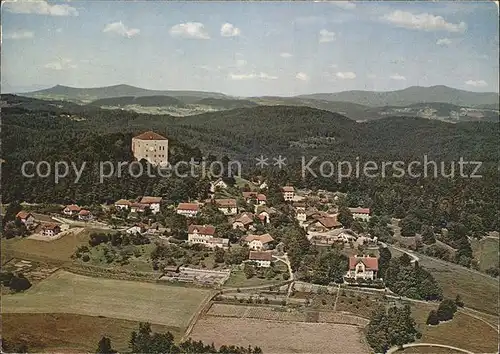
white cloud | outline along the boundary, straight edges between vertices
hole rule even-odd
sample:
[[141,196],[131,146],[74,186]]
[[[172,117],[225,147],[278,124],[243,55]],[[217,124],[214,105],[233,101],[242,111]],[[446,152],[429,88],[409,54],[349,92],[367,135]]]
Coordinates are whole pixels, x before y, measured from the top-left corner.
[[393,80],[404,81],[406,80],[406,77],[399,74],[394,74],[389,77]]
[[450,39],[446,38],[441,38],[436,41],[436,44],[442,46],[447,46],[451,44],[453,42]]
[[335,33],[333,32],[331,32],[325,29],[323,29],[319,32],[320,36],[319,42],[322,43],[331,42],[335,40]]
[[52,62],[45,64],[44,67],[48,69],[60,71],[63,70],[73,69],[77,68],[77,65],[73,63],[74,62],[70,59],[66,58],[58,58],[58,59]]
[[224,37],[230,37],[239,36],[241,33],[240,29],[234,26],[233,24],[229,23],[225,23],[221,26],[220,35]]
[[353,72],[337,72],[336,75],[338,78],[343,79],[354,79],[356,78],[356,74]]
[[197,22],[188,22],[175,25],[170,29],[170,33],[172,36],[188,38],[203,39],[210,39],[210,37],[204,28],[204,24]]
[[130,38],[138,34],[141,30],[133,28],[128,28],[120,21],[108,24],[104,27],[103,32],[108,33],[112,33],[125,37]]
[[309,76],[305,73],[304,72],[300,72],[296,74],[296,78],[300,80],[305,81],[309,80]]
[[76,8],[66,4],[50,4],[43,0],[38,0],[36,1],[11,1],[3,3],[2,6],[5,10],[12,13],[23,14],[33,14],[55,16],[78,16],[79,14]]
[[381,19],[396,26],[401,27],[418,30],[429,31],[439,31],[439,30],[451,32],[463,32],[468,28],[465,22],[456,23],[456,24],[448,22],[441,16],[437,16],[427,13],[415,14],[408,12],[397,10],[385,15]]
[[280,52],[280,57],[285,58],[289,58],[293,56],[291,53],[286,52],[282,52],[281,54]]
[[488,86],[487,82],[483,80],[469,80],[464,83],[467,85],[477,87],[483,87]]
[[233,80],[242,80],[259,79],[274,80],[279,78],[277,76],[273,76],[263,72],[259,73],[238,74],[232,74],[234,73],[229,74],[229,78]]
[[18,31],[10,33],[4,34],[1,36],[5,39],[29,39],[34,37],[34,32],[30,31],[22,30],[24,31]]
[[350,10],[356,8],[356,4],[354,2],[350,1],[334,1],[330,3],[332,4],[339,7],[343,9]]

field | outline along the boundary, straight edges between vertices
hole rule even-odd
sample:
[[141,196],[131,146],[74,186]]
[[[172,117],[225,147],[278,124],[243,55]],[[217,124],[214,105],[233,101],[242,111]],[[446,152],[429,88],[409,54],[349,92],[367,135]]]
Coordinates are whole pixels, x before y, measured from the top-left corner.
[[435,326],[427,326],[425,322],[429,312],[432,309],[436,309],[436,305],[420,304],[412,304],[412,312],[422,334],[422,338],[419,341],[423,343],[432,343],[449,345],[479,353],[490,353],[498,351],[498,335],[496,331],[485,323],[464,313],[457,312],[452,320]]
[[[8,343],[26,343],[31,352],[94,352],[100,339],[104,335],[110,338],[114,349],[124,353],[128,348],[128,343],[132,331],[137,331],[139,322],[118,319],[61,313],[55,314],[6,313],[2,315],[2,335]],[[178,328],[159,325],[152,325],[152,330],[156,332],[165,332],[170,331],[177,340],[183,335]]]
[[261,347],[264,353],[282,354],[297,353],[316,353],[320,354],[351,353],[369,353],[369,349],[364,342],[364,337],[359,327],[341,324],[321,323],[286,322],[254,319],[205,316],[198,321],[194,327],[191,336],[194,340],[201,340],[208,343],[213,342],[216,347],[225,344],[231,344],[245,346],[249,345]]
[[497,267],[499,266],[499,239],[491,238],[486,238],[481,240],[475,240],[471,241],[471,245],[473,249],[474,258],[479,262],[479,266],[480,270],[484,271],[490,268]]
[[275,262],[275,269],[277,273],[273,279],[259,278],[257,276],[247,279],[241,266],[231,272],[231,275],[227,281],[224,286],[229,288],[248,287],[266,285],[270,285],[279,283],[284,282],[282,277],[282,273],[287,273],[288,271],[287,267],[284,263],[280,262]]
[[132,281],[123,281],[101,278],[95,278],[78,275],[63,271],[59,271],[34,286],[24,293],[4,296],[2,299],[3,311],[9,313],[69,313],[96,316],[102,316],[135,321],[149,322],[183,329],[187,326],[191,318],[206,297],[210,294],[210,290],[180,287]]

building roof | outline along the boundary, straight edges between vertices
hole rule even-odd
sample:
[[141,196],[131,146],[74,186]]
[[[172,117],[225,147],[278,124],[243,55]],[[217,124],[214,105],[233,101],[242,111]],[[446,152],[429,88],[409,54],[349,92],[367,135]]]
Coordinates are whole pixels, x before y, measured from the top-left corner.
[[262,194],[258,194],[257,196],[257,200],[260,201],[266,201],[267,199],[266,195]]
[[16,215],[17,218],[24,219],[28,218],[31,214],[32,215],[31,213],[24,211],[19,211]]
[[251,242],[255,240],[257,240],[264,244],[267,243],[274,241],[274,240],[270,234],[266,233],[267,234],[259,235],[249,235],[245,237],[245,241],[247,242]]
[[338,221],[336,216],[330,216],[328,217],[321,217],[316,220],[321,223],[324,227],[329,228],[337,227],[343,225],[339,222]]
[[148,204],[159,203],[162,201],[162,197],[155,197],[147,196],[143,196],[141,200],[140,201],[141,204]]
[[246,212],[241,214],[233,221],[235,222],[239,222],[243,224],[243,225],[247,225],[253,223],[253,214],[249,212]]
[[60,225],[56,223],[47,223],[43,225],[42,224],[42,228],[45,230],[54,230],[59,228],[60,230]]
[[117,201],[113,204],[118,205],[126,205],[130,206],[132,204],[129,200],[123,199],[121,199]]
[[272,253],[270,252],[251,251],[250,251],[249,256],[249,260],[269,261],[273,260],[272,259]]
[[349,268],[350,270],[354,270],[357,264],[361,262],[364,264],[367,270],[378,270],[378,260],[376,257],[362,256],[352,256],[350,257],[349,258]]
[[78,205],[72,204],[73,205],[68,205],[64,208],[69,210],[72,211],[80,211],[81,209]]
[[258,193],[257,192],[253,192],[249,191],[251,192],[242,192],[242,194],[245,199],[254,198],[256,197]]
[[218,207],[236,207],[237,205],[237,203],[235,199],[216,199],[215,202],[216,203]]
[[295,191],[293,186],[284,186],[283,188],[282,186],[282,191],[285,192],[293,192]]
[[188,234],[197,233],[205,235],[209,235],[213,236],[215,233],[215,227],[211,225],[190,225],[188,228]]
[[359,208],[349,208],[350,212],[354,214],[354,213],[361,214],[370,214],[370,208],[361,208],[357,207]]
[[84,216],[91,215],[91,212],[90,211],[85,209],[81,209],[79,213],[79,215]]
[[133,204],[132,202],[130,206],[135,208],[144,209],[150,206],[146,204],[142,204],[140,203],[134,202]]
[[225,238],[219,238],[215,237],[208,240],[207,239],[207,243],[218,244],[224,245],[228,245],[229,243],[229,239]]
[[134,139],[145,140],[166,140],[168,139],[152,131],[148,131],[134,137]]
[[177,210],[185,210],[198,211],[199,209],[199,204],[197,203],[179,203]]

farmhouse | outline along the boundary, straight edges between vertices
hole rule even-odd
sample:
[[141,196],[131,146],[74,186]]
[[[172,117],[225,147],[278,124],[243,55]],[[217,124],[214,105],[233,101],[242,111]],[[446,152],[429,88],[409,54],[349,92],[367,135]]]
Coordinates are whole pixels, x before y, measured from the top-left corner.
[[370,217],[370,209],[368,208],[349,208],[349,209],[352,214],[354,219],[361,219],[364,221],[369,221]]
[[78,214],[81,210],[81,208],[77,205],[73,204],[66,206],[63,210],[63,214],[71,216],[74,215]]
[[315,222],[311,223],[308,228],[309,230],[319,232],[325,232],[329,230],[340,228],[342,227],[342,224],[337,220],[337,216],[322,216],[317,218]]
[[121,199],[114,203],[114,206],[118,209],[122,209],[120,210],[126,209],[127,211],[130,207],[132,203],[129,200]]
[[251,262],[255,263],[258,267],[266,267],[266,268],[271,266],[272,258],[272,253],[268,251],[267,252],[255,251],[250,251],[249,254],[249,258],[247,262]]
[[145,212],[149,205],[145,204],[143,204],[135,202],[130,205],[130,211],[133,213],[140,213]]
[[295,210],[295,218],[300,222],[304,222],[307,220],[307,216],[306,211],[304,207],[297,207]]
[[210,182],[210,192],[215,194],[216,190],[226,189],[230,186],[221,178],[220,178],[213,182]]
[[283,188],[282,186],[282,191],[283,197],[285,201],[291,201],[293,200],[295,195],[295,191],[293,186],[284,186]]
[[236,215],[238,212],[237,203],[235,199],[215,199],[215,203],[220,211],[226,215]]
[[376,257],[364,256],[366,255],[360,256],[353,256],[349,257],[349,269],[345,276],[347,278],[355,279],[356,280],[361,279],[365,280],[369,279],[372,280],[377,277],[378,267],[378,260]]
[[255,250],[266,250],[270,249],[271,245],[274,240],[270,234],[266,233],[267,234],[259,235],[249,235],[244,238],[244,240],[250,249]]
[[243,192],[243,197],[247,203],[253,202],[254,203],[258,205],[265,205],[267,200],[267,198],[265,194],[254,192]]
[[137,224],[139,225],[135,225],[129,228],[125,231],[127,234],[131,234],[133,235],[138,234],[142,234],[145,230],[145,228],[141,225]]
[[197,203],[180,203],[177,208],[177,214],[186,216],[187,217],[194,217],[198,214],[199,210],[199,204]]
[[205,245],[205,246],[209,247],[213,249],[217,247],[224,249],[228,249],[229,247],[229,239],[225,238],[222,238],[214,237],[210,239],[209,239]]
[[16,218],[20,220],[26,227],[31,227],[33,224],[35,220],[32,214],[28,212],[24,211],[21,211],[16,214]]
[[211,225],[190,225],[188,228],[188,244],[206,244],[210,239],[214,238],[215,232],[215,227]]
[[254,214],[253,214],[249,212],[245,212],[236,217],[232,225],[234,229],[247,230],[252,227]]
[[160,204],[162,200],[162,197],[143,196],[139,203],[142,204],[147,205],[153,214],[159,213],[160,209]]
[[78,219],[84,221],[89,221],[93,219],[93,215],[92,214],[89,210],[83,209],[82,208],[78,214]]
[[53,223],[47,223],[42,226],[42,234],[45,236],[52,237],[56,235],[61,232],[61,228],[60,228],[59,224]]
[[134,158],[139,161],[143,159],[147,160],[151,165],[168,165],[168,139],[152,131],[148,131],[141,134],[137,136],[132,138],[132,151]]

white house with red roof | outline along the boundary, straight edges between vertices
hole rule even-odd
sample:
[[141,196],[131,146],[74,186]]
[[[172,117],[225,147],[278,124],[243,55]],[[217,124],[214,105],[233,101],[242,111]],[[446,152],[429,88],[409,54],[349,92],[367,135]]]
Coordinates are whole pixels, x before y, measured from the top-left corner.
[[20,220],[26,227],[29,227],[33,225],[35,220],[32,214],[28,212],[24,211],[20,211],[16,214],[16,218]]
[[188,228],[188,244],[202,244],[207,247],[212,248],[220,247],[221,248],[227,249],[229,245],[229,240],[227,239],[215,237],[216,230],[214,226],[210,225],[190,225]]
[[160,211],[160,205],[162,201],[162,197],[143,196],[140,201],[139,203],[142,204],[147,205],[153,214],[159,213]]
[[63,210],[63,214],[71,216],[74,215],[78,214],[81,210],[81,209],[78,205],[74,204],[70,205],[67,205]]
[[198,203],[179,203],[179,204],[176,211],[178,215],[183,215],[187,217],[194,217],[198,214],[200,207]]
[[237,203],[236,199],[215,199],[215,203],[217,207],[220,211],[226,215],[236,215],[238,212]]
[[132,203],[131,201],[124,199],[120,199],[114,203],[114,206],[118,209],[122,209],[120,210],[126,209],[127,211],[130,207]]
[[378,271],[378,258],[364,255],[360,256],[356,255],[349,257],[349,269],[345,276],[347,278],[355,279],[356,280],[361,279],[365,280],[369,279],[372,280],[376,279]]
[[243,239],[251,250],[266,250],[271,248],[271,244],[275,241],[274,240],[270,234],[266,233],[267,234],[259,235],[248,235]]
[[78,219],[84,221],[89,221],[93,219],[93,215],[92,214],[89,210],[83,209],[82,208],[78,214]]
[[285,201],[293,201],[295,194],[295,190],[293,186],[284,186],[283,188],[282,186],[282,191],[283,197]]
[[244,192],[242,193],[244,200],[248,203],[252,202],[258,205],[265,205],[267,200],[267,198],[265,194],[254,192]]
[[45,236],[52,237],[56,235],[61,232],[61,228],[59,224],[55,223],[47,223],[43,225],[42,226],[42,234]]
[[352,214],[354,219],[361,219],[364,221],[369,221],[370,217],[370,212],[371,212],[369,208],[363,208],[359,207],[357,208],[349,208],[349,209]]
[[270,251],[250,251],[249,254],[249,258],[247,262],[251,262],[256,264],[258,268],[259,267],[263,267],[266,268],[271,266],[272,260],[272,252]]
[[152,131],[148,131],[132,138],[132,152],[134,157],[139,161],[143,159],[147,160],[151,164],[155,166],[160,165],[166,165],[168,162],[168,139],[165,137]]

